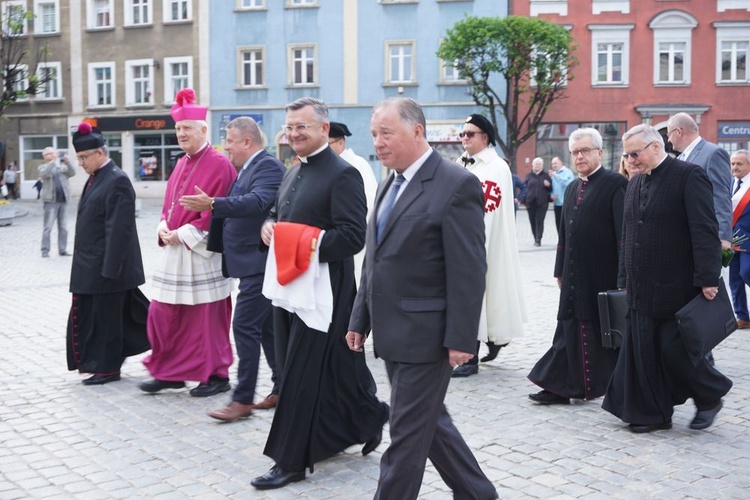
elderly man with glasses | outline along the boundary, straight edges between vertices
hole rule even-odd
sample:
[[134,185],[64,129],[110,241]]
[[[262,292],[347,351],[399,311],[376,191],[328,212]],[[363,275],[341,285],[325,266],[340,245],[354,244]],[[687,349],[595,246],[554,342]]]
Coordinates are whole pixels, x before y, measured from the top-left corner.
[[689,397],[694,400],[698,411],[689,426],[693,429],[705,429],[711,425],[722,406],[722,398],[731,388],[732,382],[718,371],[703,357],[696,366],[691,362],[677,326],[675,313],[700,293],[709,301],[717,297],[721,265],[721,245],[709,178],[701,167],[667,156],[660,133],[650,125],[640,124],[623,135],[624,155],[639,172],[629,183],[625,196],[622,241],[618,287],[627,289],[629,319],[617,363],[604,400],[603,408],[628,423],[631,432],[644,433],[671,428],[674,406],[684,404]]

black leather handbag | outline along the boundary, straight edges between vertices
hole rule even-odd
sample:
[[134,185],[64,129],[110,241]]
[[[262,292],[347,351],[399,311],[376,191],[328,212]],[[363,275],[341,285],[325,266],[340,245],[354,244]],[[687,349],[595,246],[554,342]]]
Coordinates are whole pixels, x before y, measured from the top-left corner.
[[626,290],[612,290],[598,293],[598,302],[602,341],[603,348],[617,349],[621,346],[624,333],[627,325],[626,318],[628,308],[626,294]]

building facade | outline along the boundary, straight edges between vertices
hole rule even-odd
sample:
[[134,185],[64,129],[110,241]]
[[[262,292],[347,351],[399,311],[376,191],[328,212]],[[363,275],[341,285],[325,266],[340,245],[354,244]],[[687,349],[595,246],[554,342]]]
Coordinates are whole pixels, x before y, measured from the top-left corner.
[[575,54],[580,64],[570,72],[574,77],[567,85],[566,97],[553,103],[534,139],[527,142],[519,149],[518,170],[523,174],[529,171],[531,160],[540,155],[547,165],[553,156],[560,156],[566,165],[571,165],[566,141],[571,131],[581,126],[595,126],[604,138],[604,167],[618,169],[622,134],[633,125],[646,122],[661,130],[665,138],[667,118],[678,112],[686,112],[695,118],[705,139],[718,143],[730,151],[749,146],[750,136],[750,78],[746,65],[750,42],[750,0],[512,0],[511,14],[538,16],[569,27],[577,45]]
[[[180,152],[169,112],[178,89],[194,87],[200,101],[209,102],[208,50],[208,2],[195,0],[13,0],[0,2],[3,9],[12,4],[34,12],[35,16],[29,27],[41,24],[54,26],[57,30],[41,35],[29,29],[29,42],[47,44],[49,48],[48,64],[54,64],[59,76],[54,97],[38,96],[15,104],[8,109],[8,121],[0,125],[7,146],[6,159],[18,158],[23,172],[21,189],[23,197],[31,197],[42,149],[50,145],[67,153],[71,135],[80,121],[85,120],[101,129],[106,139],[111,156],[133,181],[137,191],[142,192],[149,187],[159,196]],[[74,190],[82,186],[86,176],[76,176]]]
[[[346,123],[353,134],[347,144],[370,162],[377,176],[381,175],[369,131],[369,121],[373,105],[390,96],[409,96],[423,105],[427,119],[428,139],[445,157],[456,158],[462,151],[459,135],[466,115],[477,112],[466,85],[434,55],[447,29],[467,14],[475,16],[505,16],[508,3],[494,0],[385,0],[365,2],[354,0],[227,0],[217,3],[211,14],[211,45],[210,52],[212,135],[215,144],[222,143],[226,123],[236,116],[249,115],[259,122],[271,151],[289,165],[294,156],[280,130],[285,118],[284,105],[300,97],[310,96],[322,99],[329,105],[331,120]],[[213,33],[227,34],[223,39]]]

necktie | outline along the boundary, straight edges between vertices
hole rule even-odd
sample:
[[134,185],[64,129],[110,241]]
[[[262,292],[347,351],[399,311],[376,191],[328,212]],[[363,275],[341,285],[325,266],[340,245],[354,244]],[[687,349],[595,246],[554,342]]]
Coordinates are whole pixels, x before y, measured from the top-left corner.
[[474,158],[467,157],[463,157],[462,160],[463,163],[465,168],[469,166],[468,165],[476,163]]
[[405,179],[405,178],[402,174],[398,174],[394,180],[389,197],[378,219],[376,230],[376,237],[377,243],[380,243],[380,238],[388,218],[389,214],[392,209],[401,186]]
[[686,156],[684,152],[683,153],[679,153],[681,154],[676,158],[679,160],[684,161],[686,160]]
[[738,192],[740,188],[742,183],[742,179],[738,179],[734,190],[733,195],[737,193]]

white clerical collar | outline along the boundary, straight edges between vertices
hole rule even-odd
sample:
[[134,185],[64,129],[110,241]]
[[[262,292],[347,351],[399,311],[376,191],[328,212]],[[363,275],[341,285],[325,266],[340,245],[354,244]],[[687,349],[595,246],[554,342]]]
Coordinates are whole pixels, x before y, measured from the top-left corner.
[[320,153],[324,150],[329,147],[328,143],[326,141],[321,147],[310,154],[311,155],[305,156],[300,156],[299,158],[302,163],[308,163],[308,158],[316,155]]
[[188,159],[192,159],[192,157],[196,156],[200,153],[206,148],[210,145],[208,141],[206,141],[205,144],[194,153],[192,155],[186,152],[186,155]]
[[644,175],[649,175],[660,166],[662,165],[662,164],[668,156],[665,152],[664,155],[658,163],[648,172]]
[[[579,178],[583,181],[588,181],[590,176],[594,175],[601,167],[601,165],[600,163],[593,172],[587,176],[583,176],[579,175]],[[566,167],[562,166],[558,171]]]

